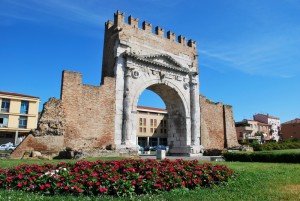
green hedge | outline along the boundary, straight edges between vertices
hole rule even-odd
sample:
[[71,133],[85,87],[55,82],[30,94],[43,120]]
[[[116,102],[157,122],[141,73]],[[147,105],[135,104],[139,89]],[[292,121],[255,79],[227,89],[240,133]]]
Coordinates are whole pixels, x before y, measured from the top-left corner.
[[299,149],[300,147],[300,141],[296,140],[290,140],[286,141],[283,141],[278,143],[276,142],[267,143],[263,144],[253,144],[253,147],[255,151],[262,151],[275,150],[292,149]]
[[250,162],[264,162],[283,163],[300,163],[300,153],[282,153],[278,154],[272,153],[263,153],[259,152],[243,153],[227,152],[223,154],[223,155],[226,161],[231,161]]

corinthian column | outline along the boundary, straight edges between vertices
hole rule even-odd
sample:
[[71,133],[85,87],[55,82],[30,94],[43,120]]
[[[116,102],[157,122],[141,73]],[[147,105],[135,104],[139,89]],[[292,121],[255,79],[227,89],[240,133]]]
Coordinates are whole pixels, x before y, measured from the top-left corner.
[[190,113],[191,119],[191,146],[199,146],[200,144],[199,140],[200,136],[200,116],[199,99],[199,95],[197,83],[197,73],[194,73],[190,74],[190,109],[191,115]]
[[131,76],[131,72],[133,68],[127,67],[124,69],[126,70],[124,79],[125,79],[124,84],[124,88],[123,107],[123,114],[122,131],[121,144],[124,146],[129,139],[130,129],[129,123],[130,124],[130,108],[129,89],[129,77]]

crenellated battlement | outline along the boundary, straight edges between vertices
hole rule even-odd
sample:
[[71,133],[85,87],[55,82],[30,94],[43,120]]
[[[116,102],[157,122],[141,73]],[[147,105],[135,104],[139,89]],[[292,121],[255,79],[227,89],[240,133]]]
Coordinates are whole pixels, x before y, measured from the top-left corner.
[[154,31],[153,33],[153,29],[152,24],[151,24],[145,21],[142,22],[142,28],[140,29],[139,26],[139,19],[134,17],[130,15],[128,18],[128,23],[125,22],[125,13],[122,13],[118,10],[114,15],[114,22],[110,21],[110,20],[105,23],[106,30],[107,29],[111,29],[109,28],[113,27],[113,29],[121,30],[121,27],[128,25],[134,29],[135,29],[143,30],[147,33],[155,35],[160,38],[165,38],[171,41],[172,42],[182,44],[183,46],[187,46],[196,49],[196,42],[192,40],[191,39],[187,41],[186,38],[181,35],[178,36],[177,41],[176,38],[176,34],[169,31],[167,33],[167,37],[165,37],[165,31],[162,27],[156,26]]

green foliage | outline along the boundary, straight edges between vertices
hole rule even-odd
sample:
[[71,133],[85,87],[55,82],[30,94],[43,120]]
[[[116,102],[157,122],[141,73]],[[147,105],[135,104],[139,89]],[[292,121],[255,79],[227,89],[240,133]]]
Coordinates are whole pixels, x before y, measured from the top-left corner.
[[290,149],[299,149],[300,147],[300,141],[297,139],[291,139],[289,140],[288,140],[280,142],[272,142],[263,144],[259,144],[253,145],[254,150],[257,151],[277,150]]
[[[36,193],[31,193],[22,191],[6,190],[0,190],[0,200],[4,200],[41,201],[39,200],[48,201],[56,200],[65,201],[106,201],[110,200],[119,201],[129,200],[158,201],[176,200],[187,201],[197,200],[210,201],[214,200],[223,201],[241,200],[246,201],[260,200],[267,201],[280,201],[278,200],[294,201],[299,200],[300,192],[298,189],[300,182],[300,164],[267,163],[228,162],[215,162],[218,164],[224,164],[228,166],[237,173],[236,179],[231,180],[220,186],[213,186],[210,188],[203,188],[199,187],[192,190],[185,188],[180,188],[155,194],[151,194],[129,197],[113,197],[105,195],[104,196],[82,195],[75,196],[69,195],[61,195],[47,196]],[[0,161],[0,166],[1,166],[3,161]],[[39,161],[38,163],[43,163],[43,161]]]
[[255,134],[255,136],[260,136],[264,133],[263,132],[257,131]]
[[300,153],[289,153],[261,152],[238,152],[240,153],[226,152],[228,153],[224,153],[223,155],[226,161],[231,161],[250,162],[262,162],[281,163],[300,163]]
[[223,150],[217,149],[205,149],[203,155],[206,156],[217,156],[222,155]]
[[227,182],[234,175],[232,170],[223,165],[214,165],[210,163],[199,164],[198,160],[186,161],[179,159],[172,161],[167,159],[159,161],[149,159],[145,160],[124,159],[115,161],[78,161],[75,163],[46,164],[42,165],[32,164],[34,165],[22,164],[13,168],[4,169],[0,168],[0,188],[24,191],[29,192],[37,192],[46,195],[87,195],[98,196],[109,195],[121,197],[131,197],[135,195],[150,194],[166,191],[178,188],[183,188],[194,189],[198,187],[210,187]]

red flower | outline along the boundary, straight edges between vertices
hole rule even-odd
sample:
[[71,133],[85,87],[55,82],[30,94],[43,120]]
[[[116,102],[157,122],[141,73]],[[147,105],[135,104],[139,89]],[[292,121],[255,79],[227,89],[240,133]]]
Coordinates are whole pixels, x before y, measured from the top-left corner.
[[70,188],[67,186],[65,186],[64,189],[67,190]]
[[109,189],[105,188],[101,188],[98,190],[102,193],[104,193]]
[[44,190],[45,188],[44,184],[43,186],[42,184],[40,187],[40,190]]
[[20,188],[23,186],[21,185],[23,184],[19,183],[16,185]]
[[48,183],[44,185],[46,186],[44,187],[49,188],[50,186],[50,184]]

